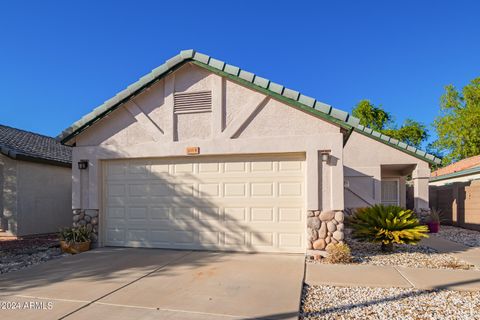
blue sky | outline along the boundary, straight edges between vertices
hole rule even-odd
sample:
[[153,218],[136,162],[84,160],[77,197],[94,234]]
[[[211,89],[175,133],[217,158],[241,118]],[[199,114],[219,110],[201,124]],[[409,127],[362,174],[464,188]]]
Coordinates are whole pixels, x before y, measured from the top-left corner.
[[192,48],[246,69],[339,108],[349,111],[360,100],[366,98],[395,115],[398,122],[410,117],[429,125],[439,111],[439,100],[445,85],[452,84],[461,87],[480,74],[480,24],[478,20],[480,1],[257,1],[99,1],[20,1],[0,1],[0,123],[53,136],[125,87],[181,50]]

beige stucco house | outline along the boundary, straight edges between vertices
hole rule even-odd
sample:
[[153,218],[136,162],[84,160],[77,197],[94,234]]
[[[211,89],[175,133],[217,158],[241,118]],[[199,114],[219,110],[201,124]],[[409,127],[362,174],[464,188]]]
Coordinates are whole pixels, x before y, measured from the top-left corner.
[[327,243],[343,241],[343,209],[383,202],[405,205],[405,177],[410,174],[414,180],[416,208],[428,208],[428,192],[429,164],[440,161],[431,155],[359,125],[358,119],[319,101],[254,74],[192,50],[184,50],[69,127],[58,137],[64,144],[73,146],[73,208],[75,225],[88,224],[98,231],[98,245],[275,252],[304,252],[308,248],[323,249]]
[[63,145],[53,138],[6,126],[0,124],[0,237],[13,237],[58,232],[59,228],[71,225],[71,148]]

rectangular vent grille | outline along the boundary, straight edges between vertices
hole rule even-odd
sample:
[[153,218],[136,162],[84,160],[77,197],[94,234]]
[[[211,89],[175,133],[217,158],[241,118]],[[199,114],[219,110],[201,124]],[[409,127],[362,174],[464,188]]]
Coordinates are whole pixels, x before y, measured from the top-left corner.
[[198,91],[200,92],[178,93],[174,94],[174,114],[194,113],[207,112],[211,112],[212,106],[212,96],[211,91]]

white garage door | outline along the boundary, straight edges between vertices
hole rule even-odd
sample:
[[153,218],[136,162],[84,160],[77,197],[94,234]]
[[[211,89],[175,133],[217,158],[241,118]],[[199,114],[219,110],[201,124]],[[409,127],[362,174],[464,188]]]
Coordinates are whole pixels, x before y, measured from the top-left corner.
[[304,169],[304,156],[294,155],[276,156],[220,157],[187,157],[183,158],[110,161],[105,163],[104,217],[104,241],[107,246],[119,246],[246,251],[277,252],[305,252]]

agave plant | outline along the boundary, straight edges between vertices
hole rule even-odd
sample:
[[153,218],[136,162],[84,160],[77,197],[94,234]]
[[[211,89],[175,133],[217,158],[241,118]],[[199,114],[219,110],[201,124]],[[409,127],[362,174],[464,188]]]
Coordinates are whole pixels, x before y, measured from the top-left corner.
[[352,236],[361,241],[377,243],[381,243],[381,247],[382,251],[393,251],[393,243],[404,244],[416,244],[423,238],[427,237],[428,228],[421,224],[415,213],[411,210],[404,209],[398,206],[373,205],[375,206],[357,209],[348,220],[349,225],[353,228]]
[[64,241],[68,243],[75,243],[86,242],[91,240],[92,231],[88,228],[85,226],[82,226],[78,227],[73,227],[65,228],[60,230],[59,235],[60,240]]

